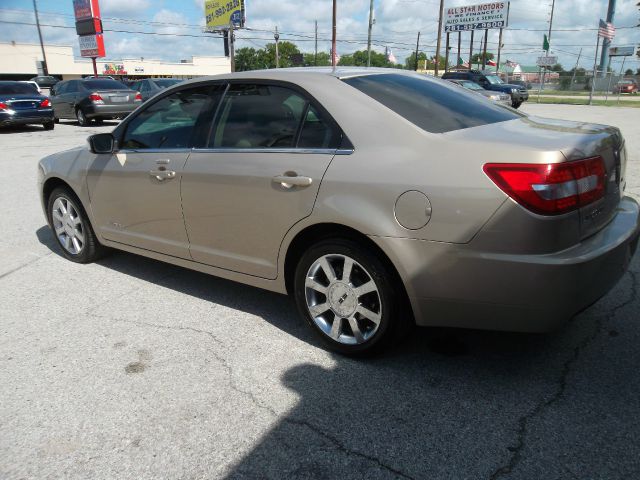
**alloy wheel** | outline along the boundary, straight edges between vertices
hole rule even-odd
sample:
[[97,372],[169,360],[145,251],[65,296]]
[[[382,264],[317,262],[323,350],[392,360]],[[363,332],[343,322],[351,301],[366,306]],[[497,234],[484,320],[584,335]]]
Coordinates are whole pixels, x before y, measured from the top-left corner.
[[346,255],[340,254],[327,254],[319,258],[310,266],[305,279],[305,295],[307,308],[314,322],[322,332],[336,342],[347,345],[356,345],[364,343],[373,337],[378,330],[382,317],[382,304],[379,290],[370,273],[358,262]]
[[67,198],[63,197],[58,197],[54,202],[52,210],[52,220],[55,233],[60,243],[66,251],[73,255],[77,255],[82,252],[85,245],[85,230],[82,219],[77,207]]

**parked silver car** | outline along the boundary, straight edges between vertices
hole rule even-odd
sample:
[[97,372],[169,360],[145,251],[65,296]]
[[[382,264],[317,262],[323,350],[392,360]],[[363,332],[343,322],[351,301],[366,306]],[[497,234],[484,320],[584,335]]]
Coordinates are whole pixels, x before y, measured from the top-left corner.
[[55,114],[56,121],[63,119],[76,119],[80,126],[89,126],[93,121],[99,123],[106,119],[122,118],[129,114],[142,103],[142,98],[139,92],[130,89],[120,82],[109,78],[100,78],[91,77],[81,80],[69,80],[60,82],[53,86],[50,94],[50,98]]
[[287,69],[240,73],[190,81],[165,90],[133,113],[112,132],[90,136],[88,146],[49,156],[39,163],[39,187],[46,217],[65,256],[74,262],[94,262],[109,246],[273,291],[292,294],[303,317],[331,349],[347,354],[359,354],[383,348],[406,324],[465,327],[519,331],[548,331],[603,296],[620,279],[637,247],[640,226],[638,203],[624,195],[626,156],[624,140],[617,128],[533,117],[488,102],[445,81],[404,71],[368,69]]

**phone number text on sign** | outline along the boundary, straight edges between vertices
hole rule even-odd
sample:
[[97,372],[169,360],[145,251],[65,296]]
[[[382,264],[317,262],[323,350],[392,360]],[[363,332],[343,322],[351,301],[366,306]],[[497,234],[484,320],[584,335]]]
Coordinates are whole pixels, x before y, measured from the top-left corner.
[[467,31],[470,30],[483,29],[502,28],[506,27],[506,21],[496,21],[494,22],[482,22],[470,24],[455,25],[445,26],[445,32]]
[[241,8],[241,0],[231,0],[227,2],[212,1],[205,4],[206,20],[206,25],[219,24],[217,20],[221,17],[229,17],[229,14]]

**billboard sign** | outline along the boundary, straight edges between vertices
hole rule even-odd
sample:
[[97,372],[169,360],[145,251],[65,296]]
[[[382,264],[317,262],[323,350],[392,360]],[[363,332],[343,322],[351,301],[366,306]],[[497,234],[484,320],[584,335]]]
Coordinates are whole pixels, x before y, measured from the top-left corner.
[[244,0],[206,0],[204,4],[207,30],[221,30],[228,29],[231,23],[237,28],[244,27],[245,21],[245,4]]
[[609,55],[612,56],[630,56],[634,55],[635,51],[635,47],[633,46],[629,46],[631,47],[611,47],[609,50]]
[[75,17],[76,20],[93,17],[92,8],[92,4],[91,0],[73,0],[73,5]]
[[509,7],[509,2],[494,2],[488,3],[455,7],[450,7],[446,9],[445,26],[445,32],[467,31],[481,29],[488,29],[503,28],[507,27]]
[[540,66],[548,67],[557,64],[558,58],[557,56],[543,56],[538,58],[536,63],[539,67]]
[[104,57],[105,55],[104,39],[102,34],[97,34],[93,35],[79,36],[80,53],[82,57]]

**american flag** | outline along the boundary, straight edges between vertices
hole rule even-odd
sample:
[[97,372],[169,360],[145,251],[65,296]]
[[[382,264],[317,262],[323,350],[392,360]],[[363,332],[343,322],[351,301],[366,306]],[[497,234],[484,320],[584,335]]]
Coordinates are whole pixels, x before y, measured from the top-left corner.
[[599,22],[598,36],[605,38],[609,40],[613,40],[615,33],[615,27],[611,23],[603,21],[601,18]]

